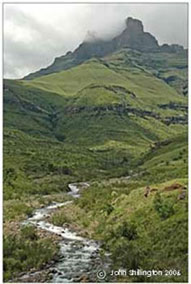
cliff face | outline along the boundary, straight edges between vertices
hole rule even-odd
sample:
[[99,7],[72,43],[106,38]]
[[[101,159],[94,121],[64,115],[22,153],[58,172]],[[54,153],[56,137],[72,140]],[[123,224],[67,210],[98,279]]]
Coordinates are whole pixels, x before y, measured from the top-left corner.
[[150,33],[144,32],[143,26],[142,22],[136,19],[129,17],[126,21],[126,27],[124,31],[118,36],[114,38],[110,41],[100,41],[102,40],[91,42],[84,42],[74,51],[74,55],[79,59],[85,59],[98,56],[98,57],[103,56],[123,47],[127,47],[141,51],[148,51],[152,50],[153,51],[160,47],[159,46],[157,40]]
[[144,30],[143,25],[141,21],[129,17],[126,21],[126,28],[120,35],[113,39],[114,43],[115,41],[116,48],[121,48],[126,46],[127,47],[141,51],[156,51],[159,46],[157,41],[154,36],[153,37],[150,33],[144,32]]
[[34,73],[30,74],[24,78],[28,80],[37,77],[59,71],[68,69],[81,63],[93,57],[102,57],[124,47],[126,47],[137,50],[141,52],[177,52],[182,51],[183,47],[176,45],[167,45],[159,46],[157,39],[149,33],[144,31],[143,23],[139,20],[128,17],[126,20],[126,27],[124,31],[119,35],[109,41],[99,40],[91,42],[86,41],[80,44],[78,48],[73,52],[69,52],[65,55],[55,59],[54,63],[48,67],[40,70]]

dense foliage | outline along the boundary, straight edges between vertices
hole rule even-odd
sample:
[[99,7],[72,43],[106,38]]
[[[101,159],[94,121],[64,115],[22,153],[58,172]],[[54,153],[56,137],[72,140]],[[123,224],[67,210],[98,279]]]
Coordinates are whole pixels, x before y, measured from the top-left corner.
[[37,234],[35,228],[31,226],[26,226],[21,229],[18,235],[5,235],[3,240],[4,254],[4,260],[3,264],[4,274],[4,282],[24,271],[28,271],[31,269],[38,269],[42,268],[45,264],[53,258],[58,250],[57,245],[53,244],[51,239],[45,238],[40,238]]

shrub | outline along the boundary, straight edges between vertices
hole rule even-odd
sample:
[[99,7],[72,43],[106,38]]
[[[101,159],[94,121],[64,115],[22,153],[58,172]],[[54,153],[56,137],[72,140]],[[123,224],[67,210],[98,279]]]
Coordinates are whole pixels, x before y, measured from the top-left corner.
[[50,239],[46,238],[41,239],[37,236],[35,227],[30,226],[26,226],[21,229],[20,233],[15,236],[11,235],[4,236],[3,240],[4,252],[3,260],[4,280],[6,282],[12,279],[17,276],[21,272],[28,271],[32,268],[39,269],[47,262],[52,259],[57,252],[58,248]]
[[111,213],[114,209],[112,205],[107,203],[108,204],[105,204],[104,210],[107,214],[108,215],[112,214]]
[[140,267],[140,262],[143,257],[142,250],[140,246],[133,242],[129,242],[125,240],[119,239],[118,240],[114,246],[113,253],[113,258],[116,264],[120,267],[124,267],[132,269],[136,269]]
[[174,205],[172,201],[163,199],[162,198],[160,194],[160,193],[157,192],[154,199],[154,207],[160,217],[160,218],[164,220],[168,218],[172,215],[174,214],[174,209],[173,207]]
[[22,227],[21,231],[22,237],[23,238],[27,240],[27,239],[30,240],[37,240],[38,236],[37,238],[36,228],[31,225],[27,225],[27,226]]
[[134,223],[130,223],[130,222],[125,221],[121,224],[120,225],[117,230],[117,234],[118,236],[127,238],[129,241],[134,240],[137,238],[137,229],[135,224]]
[[63,226],[64,223],[68,223],[69,221],[68,217],[64,214],[62,213],[64,212],[56,212],[56,213],[52,215],[51,220],[52,223],[57,226]]
[[111,228],[111,229],[106,236],[106,241],[111,240],[113,241],[111,242],[116,242],[119,238],[123,238],[129,241],[133,241],[133,240],[137,239],[138,235],[137,233],[137,229],[136,225],[132,222],[129,222],[125,221],[120,224],[119,224],[117,228]]
[[17,173],[15,169],[13,168],[6,168],[8,169],[4,169],[3,178],[4,176],[4,184],[6,184],[10,186],[13,186],[13,182],[15,181],[17,177]]

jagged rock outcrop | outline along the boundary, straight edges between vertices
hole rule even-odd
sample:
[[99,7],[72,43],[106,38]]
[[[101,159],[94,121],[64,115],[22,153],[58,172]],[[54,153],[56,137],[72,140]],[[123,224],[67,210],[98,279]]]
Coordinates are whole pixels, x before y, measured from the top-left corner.
[[99,40],[91,42],[83,42],[74,52],[75,56],[80,59],[87,59],[93,57],[101,57],[114,51],[121,48],[126,47],[142,51],[146,51],[155,50],[159,47],[157,40],[150,33],[144,32],[143,23],[139,20],[128,17],[126,20],[126,27],[124,31],[118,36],[114,38],[110,41]]
[[79,47],[73,52],[67,52],[66,55],[56,58],[52,65],[46,68],[41,69],[37,72],[30,74],[24,78],[28,80],[37,77],[59,71],[68,69],[74,66],[78,65],[87,60],[94,57],[99,58],[111,53],[124,47],[126,47],[137,50],[141,52],[179,52],[183,50],[183,47],[176,45],[170,45],[166,44],[159,46],[157,39],[149,33],[144,31],[143,23],[139,20],[128,17],[126,20],[126,27],[122,33],[111,40],[107,41],[101,40],[85,41],[79,45]]
[[153,36],[149,33],[144,31],[143,25],[141,21],[130,17],[126,19],[126,28],[120,35],[113,39],[115,43],[116,49],[124,47],[127,47],[141,51],[153,51],[157,50],[159,46],[157,41],[154,36]]

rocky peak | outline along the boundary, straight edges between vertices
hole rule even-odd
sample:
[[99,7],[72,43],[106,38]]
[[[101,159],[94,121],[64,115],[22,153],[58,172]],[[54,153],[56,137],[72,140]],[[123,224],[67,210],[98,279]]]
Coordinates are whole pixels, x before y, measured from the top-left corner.
[[126,28],[121,34],[109,41],[99,40],[98,38],[90,41],[84,41],[74,52],[75,57],[79,59],[87,59],[93,57],[101,57],[118,49],[125,47],[127,47],[141,51],[145,51],[156,50],[158,47],[158,43],[154,36],[149,33],[144,32],[143,24],[140,20],[130,17],[126,18]]
[[117,36],[111,40],[107,40],[109,41],[99,39],[94,33],[88,32],[85,40],[78,46],[74,52],[70,52],[56,59],[53,64],[46,68],[40,70],[25,77],[25,79],[32,79],[36,77],[49,74],[58,71],[68,69],[81,63],[93,57],[101,58],[118,50],[125,47],[137,50],[141,52],[179,52],[183,50],[183,47],[176,45],[170,45],[164,44],[163,46],[159,46],[158,42],[154,36],[149,33],[144,31],[143,23],[140,20],[129,17],[126,20],[126,28]]
[[143,33],[143,25],[141,21],[137,19],[131,18],[133,17],[128,17],[126,20],[126,28],[130,31],[128,32],[137,33]]
[[118,36],[114,39],[113,39],[116,43],[116,47],[119,48],[127,47],[141,51],[145,52],[150,51],[155,51],[159,46],[157,41],[156,38],[149,33],[148,32],[144,32],[144,28],[142,22],[139,20],[131,18],[133,17],[128,17],[126,20],[126,29]]

